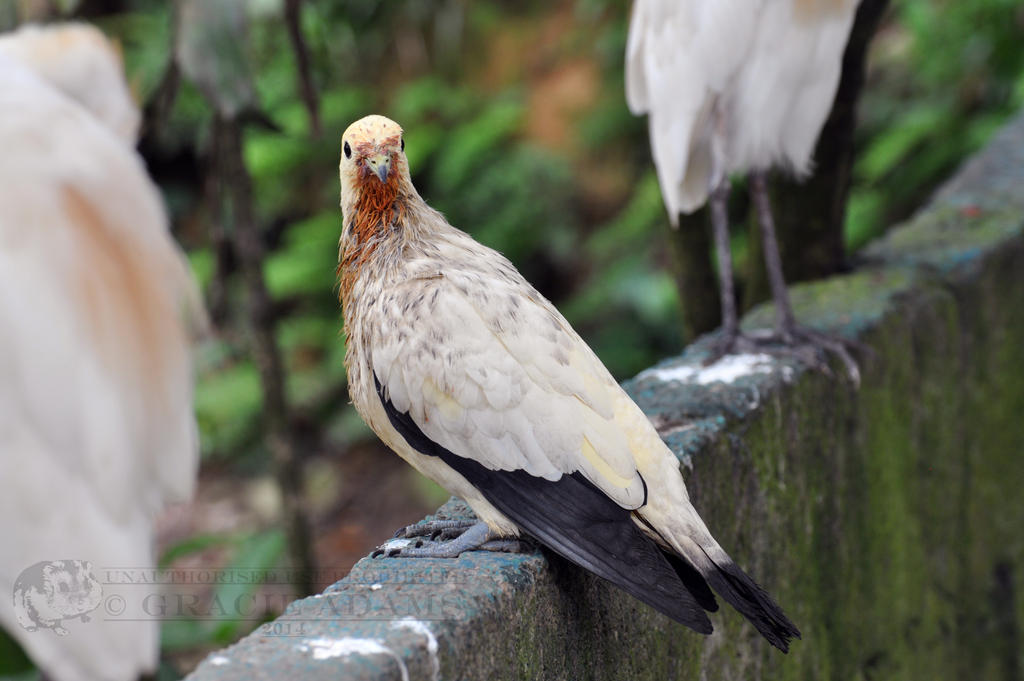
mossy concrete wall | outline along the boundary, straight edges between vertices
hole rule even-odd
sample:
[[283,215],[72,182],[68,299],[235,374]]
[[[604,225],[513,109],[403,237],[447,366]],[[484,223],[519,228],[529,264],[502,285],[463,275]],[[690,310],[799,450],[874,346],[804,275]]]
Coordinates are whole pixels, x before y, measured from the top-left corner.
[[[1021,679],[1024,668],[1024,267],[1024,117],[1007,128],[917,216],[865,250],[855,273],[797,289],[794,296],[800,318],[858,339],[870,349],[861,355],[862,385],[856,390],[840,371],[831,377],[784,362],[748,363],[740,374],[713,374],[699,368],[706,346],[696,345],[629,382],[627,387],[680,457],[693,501],[725,548],[777,598],[804,633],[787,657],[770,648],[744,620],[727,606],[712,617],[716,633],[706,638],[674,624],[621,592],[546,553],[511,555],[468,554],[456,560],[363,559],[350,575],[320,596],[298,601],[277,621],[201,663],[192,679],[626,679]],[[746,324],[765,324],[771,310],[756,310]],[[441,513],[465,512],[451,503]]]

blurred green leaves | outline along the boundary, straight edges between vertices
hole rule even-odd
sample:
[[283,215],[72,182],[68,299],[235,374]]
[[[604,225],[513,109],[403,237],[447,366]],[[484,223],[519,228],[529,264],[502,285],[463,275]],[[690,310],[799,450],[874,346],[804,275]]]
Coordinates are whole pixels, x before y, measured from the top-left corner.
[[467,182],[472,171],[497,161],[495,151],[496,147],[518,129],[521,121],[523,104],[510,97],[507,101],[495,102],[448,134],[438,153],[435,169],[435,178],[438,189],[451,192]]
[[[200,535],[170,549],[160,561],[165,566],[180,557],[219,546],[231,549],[232,557],[228,565],[215,573],[220,577],[208,593],[167,593],[164,602],[169,611],[161,625],[161,648],[167,652],[200,648],[210,645],[224,646],[233,642],[253,628],[253,618],[262,616],[268,619],[279,613],[260,613],[252,607],[259,600],[255,598],[263,583],[251,577],[269,573],[280,564],[286,545],[284,534],[279,529],[236,536]],[[186,580],[178,589],[188,585]]]
[[338,239],[341,229],[340,211],[329,210],[295,223],[288,231],[280,248],[265,261],[265,273],[268,289],[275,298],[306,295],[312,298],[326,298],[333,303],[338,299],[331,293],[335,280],[335,269],[337,265]]
[[19,679],[38,679],[39,675],[32,661],[13,638],[2,629],[0,629],[0,679],[8,680]]
[[847,244],[856,248],[917,208],[930,192],[967,155],[982,146],[993,132],[1024,103],[1024,7],[1016,0],[894,0],[890,20],[877,37],[872,53],[869,81],[860,105],[859,151],[847,219]]
[[222,368],[204,372],[196,387],[195,403],[202,450],[207,456],[217,452],[236,452],[251,441],[255,434],[257,418],[262,406],[260,382],[257,370],[249,361],[240,360]]

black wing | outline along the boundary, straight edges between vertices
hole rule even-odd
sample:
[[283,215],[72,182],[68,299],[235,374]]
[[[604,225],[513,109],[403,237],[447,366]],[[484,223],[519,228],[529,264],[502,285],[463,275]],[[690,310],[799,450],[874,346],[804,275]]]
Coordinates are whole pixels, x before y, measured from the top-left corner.
[[701,633],[711,633],[712,626],[704,611],[657,545],[640,531],[631,518],[631,512],[618,505],[578,472],[553,481],[533,476],[521,470],[511,471],[492,470],[471,459],[459,456],[427,437],[409,415],[398,411],[384,393],[382,385],[375,376],[376,390],[392,425],[411,447],[425,455],[438,457],[472,483],[492,505],[551,550],[612,583],[671,618]]

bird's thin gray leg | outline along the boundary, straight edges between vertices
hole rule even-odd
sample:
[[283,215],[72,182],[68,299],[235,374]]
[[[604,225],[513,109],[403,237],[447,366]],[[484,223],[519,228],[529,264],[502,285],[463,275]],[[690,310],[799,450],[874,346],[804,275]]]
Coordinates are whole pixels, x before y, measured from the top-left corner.
[[[808,345],[819,351],[823,350],[833,353],[843,362],[852,381],[858,385],[860,378],[858,365],[847,349],[847,345],[857,346],[858,344],[835,337],[798,325],[792,307],[783,273],[781,259],[764,171],[756,171],[750,174],[751,192],[761,230],[765,264],[776,312],[775,325],[775,334],[778,340],[789,346]],[[812,360],[811,364],[827,372],[827,363]]]
[[730,189],[730,180],[726,176],[712,192],[710,199],[712,224],[718,264],[720,285],[720,297],[722,316],[722,333],[730,341],[735,338],[738,331],[738,322],[734,289],[727,206]]
[[710,353],[704,362],[705,366],[712,364],[723,356],[731,353],[752,351],[754,344],[739,329],[735,295],[728,222],[727,204],[730,188],[730,181],[726,176],[711,193],[710,201],[712,222],[719,274],[722,321],[721,332],[711,347]]
[[793,342],[792,334],[796,326],[796,322],[783,273],[781,261],[764,171],[754,171],[750,176],[752,196],[761,230],[766,270],[776,310],[775,331],[785,342]]
[[478,550],[509,552],[522,552],[524,548],[519,540],[511,540],[495,535],[486,523],[480,521],[471,525],[456,537],[446,541],[437,541],[406,539],[391,540],[374,551],[371,557],[398,557],[455,558],[465,551]]

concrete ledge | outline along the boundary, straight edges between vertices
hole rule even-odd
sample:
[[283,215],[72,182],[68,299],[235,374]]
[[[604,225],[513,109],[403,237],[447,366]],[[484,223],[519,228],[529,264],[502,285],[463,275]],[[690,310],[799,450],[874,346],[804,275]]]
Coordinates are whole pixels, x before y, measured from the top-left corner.
[[[319,596],[297,601],[275,622],[205,660],[189,678],[198,680],[261,679],[714,679],[1021,678],[1024,656],[1021,625],[1024,610],[1024,363],[1024,122],[1023,117],[1007,127],[914,218],[864,250],[861,268],[849,275],[798,288],[793,296],[799,317],[858,339],[873,349],[862,361],[862,388],[790,364],[752,359],[701,370],[706,344],[699,343],[628,382],[627,387],[681,459],[694,503],[725,548],[775,596],[805,633],[787,657],[773,650],[728,606],[712,617],[716,633],[700,637],[554,556],[469,554],[455,560],[363,559],[350,575]],[[748,317],[747,324],[766,324],[771,310],[761,308]],[[464,506],[451,501],[438,514],[465,514]]]

